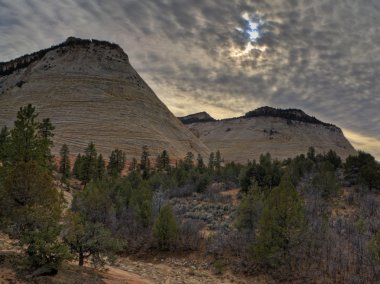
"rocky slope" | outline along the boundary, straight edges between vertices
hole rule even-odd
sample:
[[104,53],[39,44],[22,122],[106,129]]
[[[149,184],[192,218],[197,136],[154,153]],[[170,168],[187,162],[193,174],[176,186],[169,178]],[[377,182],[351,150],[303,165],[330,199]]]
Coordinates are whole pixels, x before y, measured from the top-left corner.
[[357,153],[354,148],[344,136],[341,129],[331,124],[322,122],[317,119],[306,114],[302,110],[292,109],[284,110],[267,107],[263,107],[256,110],[249,112],[242,117],[212,121],[212,118],[207,121],[196,121],[197,114],[193,120],[191,115],[187,116],[183,123],[213,151],[220,150],[226,161],[232,161],[244,163],[249,159],[258,159],[260,154],[268,152],[275,158],[282,159],[294,156],[299,154],[306,153],[309,147],[314,147],[317,153],[327,152],[331,149],[344,158],[351,154]]
[[4,63],[0,63],[0,126],[5,125],[11,126],[16,117],[17,109],[29,103],[35,105],[40,113],[40,118],[49,117],[56,127],[54,152],[57,153],[60,147],[64,143],[68,144],[72,154],[82,152],[89,141],[93,141],[96,145],[99,152],[107,156],[117,147],[127,152],[127,158],[140,156],[142,146],[147,144],[153,156],[164,149],[168,150],[172,158],[181,158],[189,151],[207,155],[208,149],[187,128],[182,125],[159,99],[133,68],[130,63],[127,55],[118,45],[96,40],[86,40],[70,38],[62,44]]

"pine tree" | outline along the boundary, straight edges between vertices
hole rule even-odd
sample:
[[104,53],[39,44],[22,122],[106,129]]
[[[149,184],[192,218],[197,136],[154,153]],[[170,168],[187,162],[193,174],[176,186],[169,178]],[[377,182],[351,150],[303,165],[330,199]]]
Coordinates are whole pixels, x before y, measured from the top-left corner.
[[72,174],[78,179],[81,180],[81,176],[82,168],[81,170],[82,164],[83,159],[81,155],[82,154],[78,154],[74,163]]
[[157,157],[156,164],[156,168],[158,172],[164,171],[168,172],[168,171],[170,168],[170,159],[168,154],[166,150],[162,150],[164,151],[159,155]]
[[50,161],[46,159],[46,153],[50,152],[49,144],[45,143],[47,137],[42,137],[42,133],[38,131],[40,124],[36,121],[37,115],[33,106],[29,105],[20,109],[6,146],[6,162],[0,169],[2,178],[0,186],[0,223],[5,224],[6,231],[13,238],[17,239],[21,248],[25,249],[26,258],[31,268],[43,268],[48,271],[56,270],[62,261],[66,258],[68,253],[64,245],[59,241],[60,228],[60,219],[63,207],[63,198],[54,187]]
[[282,178],[280,185],[272,190],[264,203],[264,209],[259,221],[259,233],[257,238],[257,242],[254,248],[254,253],[257,260],[262,263],[273,266],[276,266],[282,263],[286,263],[288,259],[290,250],[300,244],[300,236],[304,227],[304,209],[302,200],[291,181],[289,174],[287,172]]
[[215,155],[215,159],[214,164],[217,174],[220,175],[221,171],[221,167],[222,159],[221,154],[219,150],[218,149]]
[[137,171],[138,167],[137,159],[134,157],[131,162],[128,169],[130,173],[131,172]]
[[196,168],[201,171],[205,168],[205,166],[202,156],[199,154],[198,153],[197,159],[197,163]]
[[368,246],[370,254],[371,254],[373,259],[378,263],[380,263],[380,230],[378,230],[371,239]]
[[85,155],[81,158],[83,159],[81,167],[81,179],[85,184],[89,182],[91,180],[96,178],[97,174],[97,152],[95,146],[93,142],[90,142],[86,149],[85,150]]
[[256,183],[243,198],[238,207],[237,214],[236,225],[238,229],[242,230],[246,230],[252,233],[256,231],[263,208],[264,204],[264,197]]
[[210,171],[214,171],[215,167],[215,161],[214,152],[211,152],[209,156],[208,167],[208,168]]
[[6,159],[6,146],[7,146],[10,133],[8,128],[6,127],[8,126],[5,126],[1,129],[0,134],[0,161],[2,161]]
[[314,162],[316,161],[315,148],[313,147],[309,147],[307,154],[307,158],[312,161]]
[[125,166],[126,161],[126,157],[125,153],[122,150],[116,149],[114,150],[113,150],[109,158],[109,163],[107,168],[108,170],[109,175],[113,176],[115,177],[120,175]]
[[[53,156],[50,149],[53,145],[52,137],[53,138],[54,137],[54,133],[53,132],[55,128],[52,124],[49,118],[45,118],[38,126],[38,132],[39,134],[42,138],[42,142],[44,145],[45,151],[44,155],[46,160],[51,164],[53,164]],[[54,169],[54,164],[51,168],[51,170]]]
[[106,172],[105,167],[105,162],[103,158],[102,154],[99,154],[98,158],[97,159],[97,168],[96,179],[101,180],[104,178]]
[[8,161],[13,162],[28,162],[32,160],[41,162],[46,165],[45,155],[47,151],[45,143],[43,143],[43,138],[39,135],[38,130],[39,123],[36,120],[39,115],[35,112],[35,108],[30,104],[25,107],[20,108],[19,112],[18,112],[14,127],[11,131],[11,134],[9,143],[10,147],[7,150]]
[[148,146],[144,145],[142,148],[142,153],[140,163],[140,168],[142,172],[142,175],[143,179],[148,179],[150,174],[150,164],[149,155]]
[[71,168],[69,156],[69,149],[67,145],[65,144],[63,144],[60,151],[60,160],[59,173],[63,174],[62,175],[62,179],[65,180],[70,177],[70,168]]
[[194,154],[192,152],[188,152],[185,157],[184,162],[184,164],[185,170],[189,171],[190,170],[194,167]]
[[144,227],[148,227],[151,223],[152,211],[152,205],[153,193],[151,189],[148,185],[146,181],[144,181],[139,184],[137,188],[134,188],[131,194],[129,205],[133,210],[135,217],[139,223],[143,225]]

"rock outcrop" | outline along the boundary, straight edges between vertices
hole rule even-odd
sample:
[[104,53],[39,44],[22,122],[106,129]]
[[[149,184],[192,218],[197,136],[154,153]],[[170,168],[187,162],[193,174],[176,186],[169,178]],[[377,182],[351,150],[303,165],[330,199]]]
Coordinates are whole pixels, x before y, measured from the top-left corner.
[[179,120],[184,124],[188,124],[200,122],[206,122],[215,121],[215,119],[210,116],[207,112],[200,112],[198,113],[197,113],[182,117],[178,117]]
[[356,154],[356,151],[345,137],[341,129],[331,124],[323,122],[306,114],[302,110],[292,109],[284,110],[267,107],[263,107],[256,110],[252,111],[241,117],[212,121],[203,121],[193,122],[185,125],[206,144],[211,151],[215,151],[220,150],[225,161],[234,161],[246,164],[247,160],[258,159],[261,154],[269,152],[274,158],[283,159],[307,152],[309,147],[314,147],[317,153],[326,153],[330,150],[334,151],[343,158]]
[[153,156],[165,149],[169,151],[172,158],[183,158],[188,151],[208,155],[208,148],[194,136],[168,109],[158,98],[130,64],[128,56],[118,45],[102,41],[69,38],[66,42],[5,63],[0,63],[0,126],[5,125],[12,126],[19,108],[29,103],[35,105],[40,113],[40,118],[49,117],[56,127],[54,140],[55,144],[53,151],[56,154],[63,143],[68,145],[73,155],[82,151],[90,141],[94,142],[99,152],[107,157],[114,148],[123,149],[127,154],[127,158],[139,157],[141,153],[141,147],[146,144]]

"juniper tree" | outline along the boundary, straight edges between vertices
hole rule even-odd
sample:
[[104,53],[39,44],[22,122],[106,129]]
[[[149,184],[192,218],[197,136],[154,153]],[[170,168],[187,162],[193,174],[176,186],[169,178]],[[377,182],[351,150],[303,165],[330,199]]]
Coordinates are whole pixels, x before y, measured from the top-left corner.
[[70,248],[72,252],[76,254],[78,258],[78,265],[83,267],[85,259],[90,259],[94,265],[104,266],[106,259],[111,260],[114,258],[114,253],[122,249],[123,243],[114,237],[111,232],[103,223],[95,222],[91,222],[78,212],[69,212],[66,216],[64,221],[63,240]]

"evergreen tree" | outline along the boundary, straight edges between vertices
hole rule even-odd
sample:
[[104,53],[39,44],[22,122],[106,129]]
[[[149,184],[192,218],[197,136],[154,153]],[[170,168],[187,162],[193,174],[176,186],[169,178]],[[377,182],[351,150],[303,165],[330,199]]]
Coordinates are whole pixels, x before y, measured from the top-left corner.
[[163,166],[161,162],[161,156],[159,153],[156,158],[155,168],[157,172],[162,172],[163,170]]
[[214,171],[215,167],[215,157],[214,152],[211,152],[209,156],[208,167],[208,168],[210,171]]
[[314,177],[312,181],[312,185],[315,190],[320,193],[323,198],[327,199],[337,194],[338,192],[339,186],[334,172],[325,169],[321,169]]
[[166,204],[161,208],[158,216],[154,224],[153,230],[153,234],[157,242],[160,249],[166,250],[173,246],[177,236],[178,232],[176,219],[170,204]]
[[147,227],[151,224],[152,212],[152,205],[153,193],[151,189],[148,185],[146,181],[142,181],[137,187],[132,190],[130,199],[129,206],[133,209],[134,215],[138,222],[144,226],[142,227]]
[[116,149],[114,150],[113,150],[110,156],[109,161],[108,167],[107,167],[109,175],[113,176],[115,177],[120,175],[125,166],[126,161],[126,157],[125,153],[122,150]]
[[215,155],[214,166],[218,175],[220,175],[221,171],[221,165],[222,161],[221,154],[219,150],[218,149]]
[[122,249],[122,244],[119,240],[114,238],[111,232],[101,223],[95,223],[87,221],[78,213],[68,213],[65,219],[63,234],[63,239],[69,246],[72,252],[78,255],[78,265],[83,267],[85,258],[90,258],[93,264],[103,266],[105,263],[105,259],[110,259],[114,258],[114,253]]
[[47,139],[52,146],[52,140],[50,140],[54,137],[54,133],[53,132],[55,128],[52,124],[49,118],[45,118],[38,126],[38,128],[39,132],[43,139]]
[[150,174],[150,164],[148,146],[144,145],[142,148],[142,153],[140,163],[140,168],[142,172],[142,175],[143,179],[148,179]]
[[137,171],[138,167],[137,159],[135,157],[133,158],[132,159],[132,160],[129,166],[129,172],[133,172]]
[[243,198],[238,206],[236,224],[237,228],[241,230],[246,230],[252,233],[256,232],[257,227],[259,222],[259,219],[262,213],[264,204],[264,198],[263,194],[258,187],[256,183]]
[[162,150],[164,151],[159,155],[157,157],[156,163],[156,167],[159,172],[163,171],[168,172],[170,168],[170,160],[168,152],[166,150]]
[[105,162],[103,158],[102,154],[99,154],[98,158],[97,159],[97,168],[96,179],[101,180],[104,178],[106,172],[105,167]]
[[184,166],[185,170],[189,171],[190,170],[194,167],[194,154],[192,152],[188,152],[185,157],[184,162]]
[[369,243],[369,249],[370,253],[375,261],[379,263],[380,263],[380,230],[378,230],[371,239]]
[[5,160],[6,160],[6,146],[8,143],[8,141],[10,133],[8,128],[6,127],[8,126],[5,126],[1,129],[0,134],[0,161]]
[[44,145],[45,151],[44,155],[46,160],[50,162],[53,166],[52,165],[51,170],[54,169],[53,158],[53,154],[52,156],[50,148],[51,146],[52,148],[53,144],[52,138],[54,137],[54,133],[53,132],[55,128],[52,124],[49,118],[45,118],[38,126],[38,132],[39,134],[42,138],[42,142]]
[[325,155],[325,159],[333,165],[335,170],[342,166],[342,162],[341,158],[337,155],[335,151],[329,150],[327,154]]
[[366,185],[370,190],[375,189],[380,189],[380,167],[373,156],[360,150],[357,156],[349,156],[346,160],[344,167],[346,177],[344,177],[352,183]]
[[62,179],[65,180],[70,177],[70,168],[69,149],[67,145],[65,144],[63,144],[60,150],[60,160],[59,173],[63,174],[62,175]]
[[6,146],[6,163],[0,169],[2,178],[0,186],[0,223],[5,224],[5,229],[10,236],[18,240],[21,248],[25,249],[26,258],[31,268],[39,268],[43,267],[45,271],[51,272],[56,270],[62,261],[67,257],[68,253],[64,245],[59,241],[60,227],[60,219],[63,207],[63,198],[54,187],[50,161],[46,159],[46,154],[50,151],[49,146],[38,131],[39,124],[36,120],[38,115],[33,106],[29,105],[20,109]]
[[74,163],[73,170],[72,172],[74,177],[75,177],[80,180],[81,180],[82,167],[82,163],[83,159],[81,155],[82,154],[78,154]]
[[205,166],[202,156],[199,154],[198,153],[197,159],[197,163],[196,168],[201,171],[205,168]]
[[316,161],[316,157],[315,148],[313,147],[309,147],[307,154],[307,158],[312,161],[314,162]]
[[291,181],[289,174],[286,174],[282,177],[280,185],[272,190],[264,203],[263,212],[259,221],[259,232],[254,250],[255,257],[260,262],[269,265],[274,266],[287,262],[290,250],[300,243],[300,236],[304,227],[304,210],[302,200]]
[[45,155],[48,151],[49,145],[45,144],[43,139],[38,132],[38,128],[39,124],[36,119],[37,119],[38,115],[35,111],[35,107],[30,104],[25,107],[21,107],[17,115],[17,119],[15,122],[14,128],[11,131],[9,146],[7,150],[8,161],[13,163],[22,162],[20,161],[27,162],[32,161],[32,160],[40,162],[46,165]]
[[91,141],[85,150],[85,154],[83,158],[81,165],[81,179],[85,184],[89,182],[91,180],[96,178],[97,174],[97,152],[95,146],[93,142],[92,143]]

